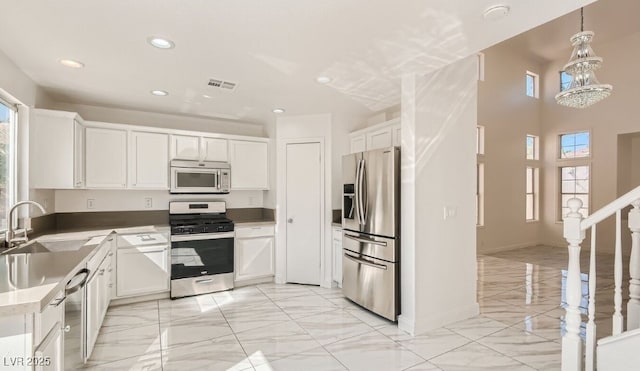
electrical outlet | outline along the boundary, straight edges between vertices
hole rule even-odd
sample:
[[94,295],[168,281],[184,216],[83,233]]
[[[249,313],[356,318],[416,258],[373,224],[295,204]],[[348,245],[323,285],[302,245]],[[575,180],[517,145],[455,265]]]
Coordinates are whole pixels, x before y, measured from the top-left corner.
[[443,219],[445,220],[456,217],[457,212],[457,208],[453,206],[445,206],[443,212]]
[[48,207],[49,209],[49,199],[44,199],[43,202],[43,206],[47,212],[49,212]]
[[144,200],[144,207],[147,208],[152,208],[152,203],[153,205],[152,198],[150,197],[146,197]]
[[94,209],[95,205],[95,199],[87,199],[87,209]]

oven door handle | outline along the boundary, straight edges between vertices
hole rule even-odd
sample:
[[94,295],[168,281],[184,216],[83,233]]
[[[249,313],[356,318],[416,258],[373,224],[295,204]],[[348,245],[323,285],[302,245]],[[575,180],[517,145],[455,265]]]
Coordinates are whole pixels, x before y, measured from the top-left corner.
[[193,241],[202,240],[210,240],[228,238],[234,238],[235,234],[234,232],[227,232],[223,233],[202,233],[198,234],[176,235],[171,235],[171,242]]

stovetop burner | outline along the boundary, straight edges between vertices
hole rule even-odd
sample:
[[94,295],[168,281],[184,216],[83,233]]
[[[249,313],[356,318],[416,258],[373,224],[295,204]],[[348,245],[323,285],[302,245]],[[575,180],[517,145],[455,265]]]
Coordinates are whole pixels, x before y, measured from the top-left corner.
[[234,231],[234,222],[226,217],[226,209],[223,202],[172,202],[170,205],[170,213],[169,218],[171,230],[171,235],[178,235],[204,233],[216,233]]

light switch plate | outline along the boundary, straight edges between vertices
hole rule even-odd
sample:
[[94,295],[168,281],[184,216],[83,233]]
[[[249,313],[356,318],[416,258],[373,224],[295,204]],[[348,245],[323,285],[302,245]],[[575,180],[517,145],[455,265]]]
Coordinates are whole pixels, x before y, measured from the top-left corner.
[[95,205],[95,199],[87,199],[87,209],[94,209]]

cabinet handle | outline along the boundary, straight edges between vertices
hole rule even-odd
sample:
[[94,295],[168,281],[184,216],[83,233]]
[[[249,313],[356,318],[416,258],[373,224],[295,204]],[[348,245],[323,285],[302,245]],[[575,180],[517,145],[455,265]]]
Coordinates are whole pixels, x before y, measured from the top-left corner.
[[62,328],[65,333],[66,333],[70,332],[71,328],[71,326],[70,325],[66,325],[66,326]]
[[60,305],[66,298],[66,296],[61,298],[56,299],[56,301],[54,304],[53,302],[48,305],[55,307],[56,307]]
[[113,256],[113,252],[111,252],[107,255],[109,256]]
[[108,272],[112,272],[112,268],[110,268],[109,267]]
[[105,269],[101,269],[99,272],[99,275],[104,275]]

